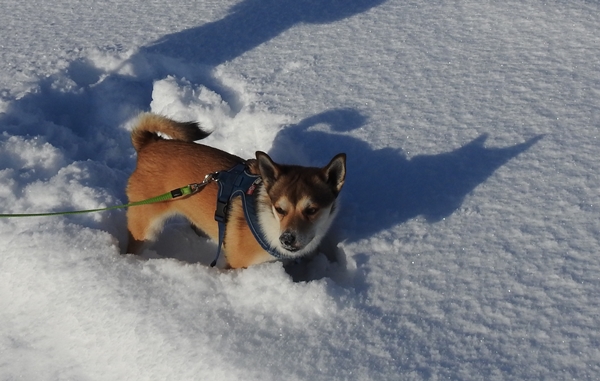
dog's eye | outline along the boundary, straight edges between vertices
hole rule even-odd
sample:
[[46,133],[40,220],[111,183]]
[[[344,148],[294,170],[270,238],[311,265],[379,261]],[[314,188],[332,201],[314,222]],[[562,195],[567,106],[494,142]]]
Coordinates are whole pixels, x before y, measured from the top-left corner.
[[308,216],[312,216],[312,215],[316,214],[317,210],[317,208],[311,207],[304,209],[304,214]]
[[279,207],[275,207],[276,212],[281,215],[284,216],[286,215],[286,213],[283,209]]

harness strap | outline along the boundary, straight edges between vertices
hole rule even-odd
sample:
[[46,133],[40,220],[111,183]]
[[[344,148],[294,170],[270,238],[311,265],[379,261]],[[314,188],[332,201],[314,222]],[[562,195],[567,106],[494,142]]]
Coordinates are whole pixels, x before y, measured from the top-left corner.
[[218,223],[219,231],[219,241],[216,256],[214,260],[211,264],[211,268],[216,265],[221,252],[225,237],[229,204],[235,197],[240,196],[242,200],[242,206],[245,219],[249,228],[259,245],[273,257],[282,260],[291,258],[281,253],[270,245],[261,229],[256,208],[256,187],[262,180],[260,175],[248,174],[246,163],[241,163],[228,170],[218,172],[213,175],[213,179],[219,183],[219,189],[215,214],[215,219]]
[[214,174],[213,179],[218,182],[219,188],[215,213],[215,219],[218,223],[219,233],[219,241],[216,256],[210,266],[215,267],[221,252],[225,236],[228,208],[230,200],[232,199],[235,192],[242,184],[243,179],[240,175],[244,173],[246,167],[245,163],[240,163],[226,171],[221,171]]

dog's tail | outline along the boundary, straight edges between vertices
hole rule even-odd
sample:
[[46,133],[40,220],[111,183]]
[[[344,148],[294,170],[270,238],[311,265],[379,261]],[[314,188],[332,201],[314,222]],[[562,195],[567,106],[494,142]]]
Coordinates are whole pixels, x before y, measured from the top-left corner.
[[145,113],[140,116],[137,124],[132,131],[131,135],[132,143],[136,151],[140,151],[145,145],[152,141],[163,139],[160,134],[165,135],[172,139],[182,141],[191,142],[205,138],[211,133],[203,131],[196,122],[178,122],[156,114],[149,113]]

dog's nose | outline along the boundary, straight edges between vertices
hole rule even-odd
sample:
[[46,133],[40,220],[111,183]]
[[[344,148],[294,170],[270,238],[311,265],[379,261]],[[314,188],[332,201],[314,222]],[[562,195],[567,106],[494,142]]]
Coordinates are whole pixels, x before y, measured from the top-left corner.
[[289,232],[284,232],[279,238],[282,245],[287,248],[292,248],[293,246],[296,242],[296,238],[294,234]]

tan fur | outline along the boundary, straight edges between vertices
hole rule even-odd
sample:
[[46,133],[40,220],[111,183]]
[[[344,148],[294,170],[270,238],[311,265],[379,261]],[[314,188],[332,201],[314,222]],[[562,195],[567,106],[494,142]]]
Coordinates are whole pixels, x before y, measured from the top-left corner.
[[[206,174],[230,168],[244,160],[217,149],[187,141],[144,138],[144,132],[162,132],[174,138],[182,138],[173,127],[173,122],[166,118],[151,114],[145,114],[140,117],[138,124],[132,133],[132,139],[138,152],[137,167],[128,181],[127,194],[130,202],[144,200],[170,191],[188,184],[201,182]],[[218,187],[217,183],[211,183],[200,192],[189,197],[165,202],[128,208],[127,215],[130,241],[127,249],[128,253],[139,254],[144,241],[154,239],[160,231],[153,231],[153,226],[162,227],[162,220],[175,214],[183,215],[215,241],[218,237],[218,225],[214,219],[214,213]],[[241,228],[240,232],[227,234],[224,249],[230,267],[247,267],[256,261],[255,256],[261,257],[266,254],[254,239],[248,227],[243,224],[237,223]],[[241,202],[238,197],[232,204],[229,225],[236,221],[244,218],[241,208]],[[244,253],[243,258],[236,258],[232,253]]]
[[[208,135],[192,123],[179,123],[163,117],[151,114],[142,114],[132,133],[132,142],[138,153],[137,166],[130,178],[127,187],[127,194],[130,202],[139,201],[163,194],[189,184],[201,182],[207,174],[228,169],[245,160],[220,150],[192,142]],[[217,183],[211,183],[199,192],[191,196],[178,198],[170,201],[128,208],[127,214],[129,235],[128,253],[139,254],[145,241],[154,239],[160,232],[164,219],[176,214],[184,216],[213,240],[218,240],[218,225],[214,218],[218,187]],[[223,249],[228,267],[242,268],[274,259],[256,241],[245,221],[240,198],[236,197],[229,206],[229,215]],[[260,172],[256,160],[250,160],[250,171],[256,175]],[[160,138],[157,133],[168,134],[171,140]],[[264,192],[264,202],[270,205],[269,196]]]

